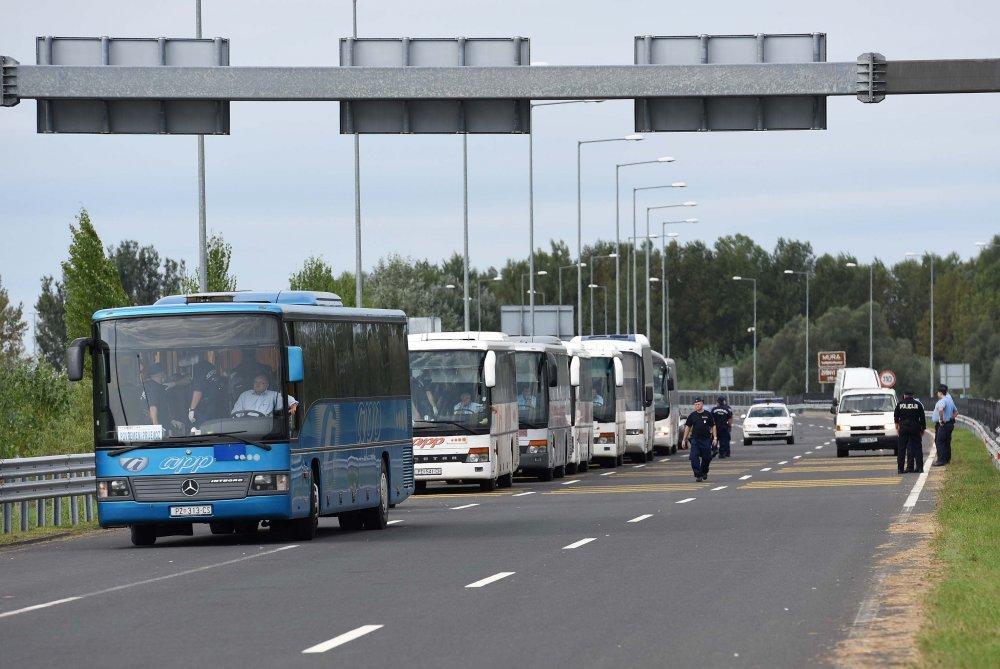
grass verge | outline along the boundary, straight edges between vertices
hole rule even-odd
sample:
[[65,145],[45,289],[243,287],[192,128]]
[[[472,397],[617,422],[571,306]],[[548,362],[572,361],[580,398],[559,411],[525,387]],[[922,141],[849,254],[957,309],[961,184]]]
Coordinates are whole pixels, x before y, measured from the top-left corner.
[[934,560],[939,569],[938,580],[926,598],[925,619],[918,638],[919,667],[1000,667],[1000,528],[1000,472],[991,464],[989,454],[976,436],[965,430],[955,430],[952,461],[946,469],[938,513],[939,529],[934,541]]
[[7,534],[0,534],[0,547],[11,546],[43,540],[50,537],[68,536],[86,533],[99,529],[99,525],[96,521],[82,522],[76,525],[34,527],[25,532],[19,532]]

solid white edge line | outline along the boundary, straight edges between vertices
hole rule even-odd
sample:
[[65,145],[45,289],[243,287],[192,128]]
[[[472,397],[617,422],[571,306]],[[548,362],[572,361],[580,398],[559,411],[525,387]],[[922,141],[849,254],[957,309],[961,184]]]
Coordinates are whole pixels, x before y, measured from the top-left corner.
[[568,545],[563,547],[562,550],[569,550],[577,548],[592,542],[597,539],[592,537],[590,538],[585,538],[572,543]]
[[649,518],[654,514],[644,514],[627,521],[629,523],[637,523]]
[[515,574],[517,572],[500,572],[498,573],[465,586],[465,588],[480,588],[484,586],[508,577]]
[[474,507],[480,505],[477,503],[472,503],[468,504],[455,507],[450,507],[452,511],[453,510],[460,510]]
[[561,485],[569,485],[573,484],[578,483],[581,481],[579,480],[569,480],[571,481],[566,481],[561,483]]
[[913,508],[916,504],[923,487],[929,475],[933,460],[936,456],[936,447],[932,445],[928,458],[925,462],[924,470],[919,476],[912,489],[903,506],[904,509],[908,509]]
[[727,488],[729,486],[723,485],[711,489],[711,491],[719,491]]
[[744,475],[739,478],[739,480],[746,480],[752,477],[752,475]]
[[34,605],[11,611],[0,613],[0,618],[12,616],[32,611],[50,607],[80,599],[80,596],[75,596],[40,604]]
[[535,491],[526,491],[528,492],[517,493],[511,496],[516,497],[525,496],[529,495],[536,494]]
[[303,654],[307,654],[324,653],[336,647],[347,643],[360,637],[382,628],[385,625],[373,625],[365,625],[321,643],[313,646],[302,651]]
[[687,498],[674,502],[677,504],[682,504],[690,502],[695,500],[696,498],[691,497],[693,498]]

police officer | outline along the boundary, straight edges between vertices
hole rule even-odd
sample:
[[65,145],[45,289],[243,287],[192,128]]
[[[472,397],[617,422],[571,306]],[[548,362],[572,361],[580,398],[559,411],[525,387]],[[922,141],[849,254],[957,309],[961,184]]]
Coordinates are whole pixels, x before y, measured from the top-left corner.
[[702,397],[695,397],[694,402],[694,411],[690,413],[686,421],[683,441],[690,449],[690,461],[696,481],[700,482],[706,480],[712,456],[712,448],[718,444],[715,420],[712,413],[704,409]]
[[935,405],[932,415],[935,425],[935,441],[937,456],[934,466],[941,466],[949,464],[951,457],[951,442],[957,413],[957,407],[949,394],[947,385],[941,384],[938,389],[937,394],[938,400]]
[[[924,406],[914,395],[913,391],[904,391],[903,398],[896,406],[894,412],[894,421],[898,436],[897,455],[897,469],[899,474],[923,471],[923,464],[922,436],[926,429],[926,422]],[[906,466],[904,470],[904,458]]]
[[715,422],[717,441],[718,439],[718,454],[720,458],[727,458],[731,456],[730,443],[731,445],[731,428],[733,417],[733,413],[726,401],[725,396],[719,395],[717,399],[717,404],[712,410],[712,414]]

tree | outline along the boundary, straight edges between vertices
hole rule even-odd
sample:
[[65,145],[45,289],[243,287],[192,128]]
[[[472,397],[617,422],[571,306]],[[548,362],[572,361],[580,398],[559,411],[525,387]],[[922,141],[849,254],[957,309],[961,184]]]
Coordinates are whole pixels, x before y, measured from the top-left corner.
[[116,248],[108,246],[108,254],[117,270],[124,289],[131,299],[133,304],[140,305],[151,304],[164,295],[179,292],[180,281],[184,273],[184,263],[167,258],[163,261],[161,270],[160,254],[150,245],[140,247],[136,240],[122,240]]
[[23,337],[28,325],[23,321],[23,306],[19,303],[15,306],[11,303],[7,292],[2,285],[2,280],[0,280],[0,361],[6,364],[15,359],[20,357],[23,352]]
[[[213,233],[207,244],[207,292],[224,292],[235,291],[237,286],[236,277],[229,274],[232,249],[231,245],[225,242],[221,234]],[[193,276],[185,277],[181,282],[182,292],[195,293],[200,291],[200,270],[196,270]]]
[[86,209],[81,209],[76,218],[77,225],[70,224],[71,240],[68,259],[62,263],[66,299],[65,304],[65,315],[66,335],[68,339],[89,336],[91,329],[91,320],[93,313],[100,309],[130,305],[131,301],[123,288],[115,266],[105,254],[103,246]]
[[64,368],[65,350],[67,342],[65,312],[65,292],[63,283],[54,280],[52,276],[43,276],[41,292],[35,305],[36,317],[36,342],[40,356],[58,371]]

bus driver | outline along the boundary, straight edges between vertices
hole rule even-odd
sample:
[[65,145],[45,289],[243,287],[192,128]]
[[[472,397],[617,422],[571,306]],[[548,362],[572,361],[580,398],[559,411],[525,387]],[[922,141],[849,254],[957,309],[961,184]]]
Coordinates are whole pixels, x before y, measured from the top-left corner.
[[[245,415],[249,414],[270,417],[276,412],[282,410],[282,399],[281,394],[273,390],[268,390],[268,377],[264,374],[260,373],[254,376],[252,388],[242,393],[237,400],[232,411],[232,415]],[[290,415],[294,415],[299,402],[289,394],[288,399]]]

